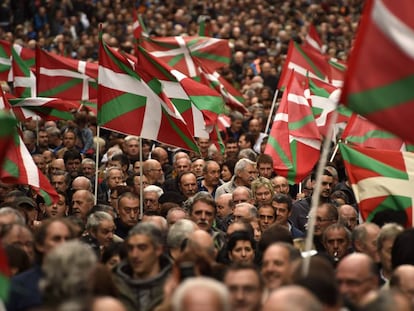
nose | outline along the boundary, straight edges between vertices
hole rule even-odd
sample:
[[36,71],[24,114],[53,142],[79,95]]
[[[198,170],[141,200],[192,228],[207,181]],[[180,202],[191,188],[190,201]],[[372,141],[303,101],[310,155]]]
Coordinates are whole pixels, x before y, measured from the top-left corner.
[[246,252],[243,248],[241,253],[242,257],[246,257]]

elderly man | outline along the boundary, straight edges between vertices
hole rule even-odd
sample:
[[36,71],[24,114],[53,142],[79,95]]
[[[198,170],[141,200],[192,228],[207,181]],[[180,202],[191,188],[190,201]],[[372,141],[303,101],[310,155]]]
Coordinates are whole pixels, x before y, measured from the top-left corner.
[[145,188],[144,187],[143,193],[144,213],[148,215],[150,214],[153,215],[159,215],[160,213],[160,205],[158,201],[160,197],[164,192],[160,187],[154,185],[150,185]]
[[194,173],[193,173],[189,171],[188,172],[184,172],[179,175],[177,179],[179,189],[182,195],[187,199],[195,195],[198,190],[197,183],[197,179]]
[[323,242],[327,255],[330,260],[335,266],[342,258],[348,254],[351,243],[351,232],[342,224],[337,223],[331,225],[327,227],[323,234]]
[[353,230],[352,235],[352,242],[354,250],[357,252],[365,253],[369,256],[377,263],[379,262],[379,258],[377,246],[377,238],[381,229],[374,223],[364,223],[359,225]]
[[77,176],[72,182],[72,191],[83,190],[93,191],[92,190],[92,183],[90,179],[84,176]]
[[215,195],[216,189],[220,186],[222,182],[220,180],[220,165],[215,161],[210,160],[206,162],[203,168],[203,178],[198,181],[198,191],[205,191],[209,193],[214,197]]
[[150,184],[151,184],[159,186],[163,184],[164,182],[164,173],[162,169],[161,165],[157,160],[151,159],[147,159],[143,164],[143,174],[147,177],[149,185]]
[[111,192],[114,191],[117,186],[122,184],[124,178],[122,169],[119,167],[113,166],[115,167],[110,167],[106,170],[105,175],[105,180],[99,185],[98,192],[98,201],[107,204],[111,201],[110,200]]
[[236,163],[234,171],[234,175],[230,181],[220,186],[216,191],[215,196],[217,197],[224,193],[231,193],[239,186],[244,186],[250,188],[251,184],[257,177],[257,171],[255,162],[248,159],[241,159]]
[[344,225],[352,232],[358,224],[358,214],[356,209],[352,206],[347,204],[342,204],[338,209],[339,219],[338,221]]
[[86,225],[87,218],[89,213],[94,205],[95,198],[94,196],[90,191],[86,190],[78,190],[73,194],[72,199],[72,213],[78,218],[80,218]]
[[272,183],[274,188],[275,193],[278,193],[289,194],[290,189],[289,186],[288,179],[283,176],[276,176],[272,179]]
[[339,263],[336,272],[336,278],[339,291],[346,303],[348,303],[352,306],[357,307],[361,304],[366,296],[372,291],[376,291],[378,288],[378,280],[377,267],[374,261],[368,255],[360,253],[353,253],[343,258]]
[[92,246],[99,258],[103,249],[107,247],[114,242],[115,223],[113,217],[108,213],[102,211],[98,211],[93,213],[89,215],[86,225],[86,230],[88,234],[82,237],[83,241]]

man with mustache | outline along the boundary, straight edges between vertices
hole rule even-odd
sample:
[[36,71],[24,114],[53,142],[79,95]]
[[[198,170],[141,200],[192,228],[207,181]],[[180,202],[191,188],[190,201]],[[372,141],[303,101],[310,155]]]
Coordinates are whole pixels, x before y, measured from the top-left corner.
[[198,191],[205,191],[209,193],[214,197],[215,195],[216,190],[221,184],[222,183],[220,179],[220,165],[215,161],[210,160],[206,162],[203,168],[203,179],[199,180],[198,185]]
[[225,193],[231,193],[239,186],[244,186],[250,189],[252,181],[256,179],[258,175],[256,167],[256,163],[248,159],[244,158],[238,161],[235,166],[234,170],[234,174],[231,180],[218,187],[215,193],[215,197],[217,198],[221,195]]
[[72,214],[81,219],[86,225],[87,217],[94,204],[94,196],[90,191],[86,190],[78,190],[73,194],[72,201]]

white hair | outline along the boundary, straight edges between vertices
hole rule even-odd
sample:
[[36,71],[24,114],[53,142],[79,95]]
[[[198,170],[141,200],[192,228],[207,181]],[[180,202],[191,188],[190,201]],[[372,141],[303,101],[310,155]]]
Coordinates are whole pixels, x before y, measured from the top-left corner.
[[164,193],[163,189],[155,185],[149,185],[143,189],[143,192],[146,193],[151,192],[155,192],[157,194],[158,198]]

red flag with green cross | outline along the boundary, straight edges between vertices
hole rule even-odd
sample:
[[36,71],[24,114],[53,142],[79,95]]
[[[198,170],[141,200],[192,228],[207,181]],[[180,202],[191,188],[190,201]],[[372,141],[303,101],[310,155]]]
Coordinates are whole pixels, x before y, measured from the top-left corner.
[[346,75],[341,102],[354,111],[360,114],[372,122],[404,139],[414,143],[414,133],[412,127],[412,123],[414,119],[414,21],[412,17],[412,1],[406,0],[395,1],[389,0],[368,0],[365,5],[354,47],[350,57],[349,68]]
[[359,206],[360,212],[364,220],[371,221],[376,215],[380,215],[380,213],[393,211],[397,213],[405,213],[407,221],[405,226],[412,227],[413,222],[412,217],[412,209],[414,197],[414,153],[380,149],[365,148],[357,146],[351,146],[340,143],[340,151],[344,161],[347,174]]
[[291,71],[289,82],[284,92],[273,123],[265,150],[265,153],[273,157],[274,164],[274,168],[278,175],[286,177],[291,184],[298,183],[302,181],[312,171],[320,156],[321,137],[313,115],[310,104],[305,96],[307,87],[300,84],[295,72]]

